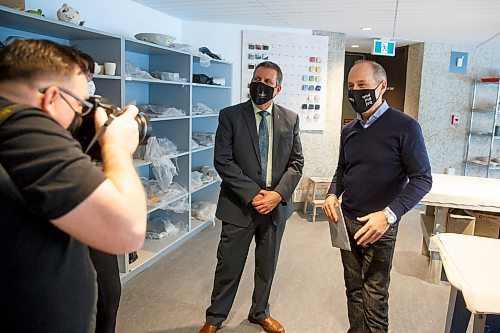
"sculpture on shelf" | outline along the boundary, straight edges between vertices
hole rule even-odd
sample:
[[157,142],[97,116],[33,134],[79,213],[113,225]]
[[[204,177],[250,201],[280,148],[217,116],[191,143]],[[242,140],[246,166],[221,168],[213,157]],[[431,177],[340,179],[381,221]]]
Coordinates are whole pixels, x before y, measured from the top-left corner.
[[17,8],[18,10],[28,13],[43,16],[41,17],[45,17],[45,16],[42,11],[41,9],[34,10],[30,9]]
[[80,15],[78,11],[72,7],[68,6],[67,4],[63,4],[61,8],[57,11],[57,16],[60,21],[76,24],[83,26],[85,22],[80,20]]

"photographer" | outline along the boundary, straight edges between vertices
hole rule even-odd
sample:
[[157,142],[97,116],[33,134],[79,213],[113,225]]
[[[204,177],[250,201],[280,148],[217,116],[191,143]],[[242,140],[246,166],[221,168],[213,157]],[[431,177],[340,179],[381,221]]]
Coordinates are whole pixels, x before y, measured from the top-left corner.
[[[0,51],[0,164],[12,181],[6,181],[5,174],[0,180],[0,206],[3,237],[1,244],[0,306],[4,309],[2,326],[10,332],[88,332],[94,331],[97,292],[95,271],[89,258],[88,246],[110,253],[125,253],[139,249],[144,241],[146,223],[146,205],[143,188],[134,168],[131,157],[138,143],[138,132],[135,117],[138,111],[135,107],[131,107],[113,121],[99,141],[102,153],[103,171],[92,164],[70,132],[80,120],[81,115],[90,111],[87,96],[86,62],[77,50],[48,41],[36,40],[16,40]],[[103,109],[97,108],[95,115],[96,128],[100,128],[109,118]],[[22,201],[15,199],[14,191],[18,189]]]

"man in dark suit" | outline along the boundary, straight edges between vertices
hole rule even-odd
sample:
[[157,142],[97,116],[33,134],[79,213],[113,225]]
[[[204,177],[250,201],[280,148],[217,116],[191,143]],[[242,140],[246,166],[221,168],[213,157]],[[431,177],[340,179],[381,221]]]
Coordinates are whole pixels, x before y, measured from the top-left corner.
[[216,137],[214,165],[222,179],[221,189],[216,215],[222,222],[221,237],[217,253],[218,260],[210,306],[206,312],[206,322],[199,333],[216,332],[227,317],[234,300],[252,239],[256,237],[254,290],[248,320],[259,325],[267,332],[285,332],[284,327],[270,316],[268,301],[286,221],[293,212],[292,194],[301,177],[303,165],[302,149],[299,134],[299,120],[297,114],[273,103],[273,98],[281,92],[282,71],[277,64],[267,61],[256,66],[250,86],[251,99],[246,102],[221,110]]

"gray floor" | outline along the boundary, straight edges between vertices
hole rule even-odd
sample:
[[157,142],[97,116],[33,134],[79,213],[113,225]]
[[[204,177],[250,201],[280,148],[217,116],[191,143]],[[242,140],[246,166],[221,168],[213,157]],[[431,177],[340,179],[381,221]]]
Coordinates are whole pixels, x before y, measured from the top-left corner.
[[[339,250],[330,247],[327,221],[320,219],[313,224],[295,213],[287,224],[271,298],[271,314],[285,325],[287,333],[346,332],[348,327],[346,303]],[[117,333],[131,332],[180,333],[197,332],[204,321],[204,312],[209,303],[216,260],[215,256],[221,226],[217,224],[215,228],[208,228],[166,257],[125,284],[118,316]],[[393,266],[390,293],[390,332],[426,333],[443,332],[449,293],[449,286],[433,285],[426,283],[427,259],[420,254],[421,236],[418,212],[412,211],[406,215],[401,223]],[[258,326],[250,324],[246,319],[251,302],[254,257],[250,254],[232,311],[221,333],[238,332],[256,333],[261,332]]]

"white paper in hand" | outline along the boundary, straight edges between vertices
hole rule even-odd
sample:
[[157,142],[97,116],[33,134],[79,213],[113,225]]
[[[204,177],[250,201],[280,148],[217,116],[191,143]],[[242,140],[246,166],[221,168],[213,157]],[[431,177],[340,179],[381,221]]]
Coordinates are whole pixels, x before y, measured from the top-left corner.
[[350,243],[345,223],[344,218],[340,205],[335,208],[338,217],[338,221],[336,224],[334,221],[328,220],[330,230],[332,246],[337,247],[344,250],[351,251]]

